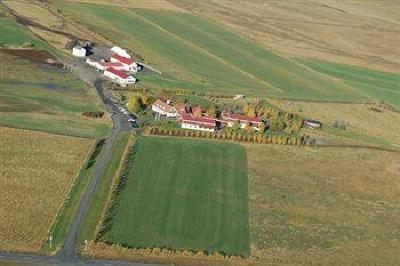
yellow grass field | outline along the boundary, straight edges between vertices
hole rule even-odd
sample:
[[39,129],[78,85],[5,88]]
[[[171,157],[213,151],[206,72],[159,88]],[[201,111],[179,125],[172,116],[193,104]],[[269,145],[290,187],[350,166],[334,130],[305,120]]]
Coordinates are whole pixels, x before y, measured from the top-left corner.
[[398,46],[400,8],[398,0],[374,0],[370,1],[332,0],[289,0],[285,1],[259,0],[204,0],[200,1],[188,0],[168,0],[169,2],[193,13],[208,17],[224,24],[267,47],[275,50],[282,54],[290,57],[311,58],[344,64],[350,64],[389,72],[400,73],[400,50],[392,48]]
[[250,186],[249,192],[250,202],[250,225],[252,244],[252,255],[261,259],[261,265],[350,265],[399,265],[400,257],[400,222],[399,218],[400,212],[400,153],[379,151],[368,149],[340,148],[307,148],[301,147],[247,145]]
[[95,140],[55,135],[39,132],[0,127],[0,232],[0,250],[32,252],[38,251],[47,237],[48,232],[58,213],[82,165],[86,159]]
[[[296,112],[306,117],[316,119],[322,121],[326,130],[324,137],[329,137],[327,133],[341,137],[356,140],[360,142],[375,144],[381,142],[386,142],[394,148],[400,148],[400,117],[399,113],[389,108],[384,108],[382,113],[372,110],[373,105],[369,104],[323,103],[303,102],[299,102],[283,100],[278,100],[270,99],[271,103],[287,111]],[[346,125],[346,131],[334,130],[332,126],[336,120],[343,121]],[[319,134],[315,131],[310,134]]]

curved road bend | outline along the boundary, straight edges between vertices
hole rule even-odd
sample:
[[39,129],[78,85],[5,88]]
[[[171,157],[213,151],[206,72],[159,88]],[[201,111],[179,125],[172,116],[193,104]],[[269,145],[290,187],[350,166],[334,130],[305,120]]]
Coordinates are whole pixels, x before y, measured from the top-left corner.
[[2,261],[26,265],[36,265],[38,266],[45,265],[66,266],[73,265],[104,266],[108,265],[149,266],[149,264],[131,263],[120,261],[86,259],[79,256],[79,230],[88,209],[90,200],[94,193],[97,185],[104,172],[106,166],[111,158],[116,138],[122,132],[130,131],[132,128],[128,120],[128,116],[120,112],[118,108],[113,105],[110,94],[103,88],[101,80],[97,79],[95,85],[97,92],[104,103],[108,112],[114,112],[117,114],[112,116],[113,126],[112,136],[106,141],[106,145],[102,153],[96,166],[95,173],[88,187],[83,196],[78,209],[73,218],[72,224],[61,249],[56,256],[46,256],[19,254],[4,252],[0,252],[0,266]]

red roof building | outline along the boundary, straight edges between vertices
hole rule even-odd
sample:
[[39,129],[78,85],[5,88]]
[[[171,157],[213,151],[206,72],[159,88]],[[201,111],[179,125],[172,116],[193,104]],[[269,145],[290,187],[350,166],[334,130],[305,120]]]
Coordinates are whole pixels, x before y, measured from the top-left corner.
[[107,69],[106,67],[106,71],[111,73],[123,79],[127,79],[129,76],[129,75],[122,71],[116,69],[112,67],[108,67]]
[[123,56],[117,55],[119,54],[114,54],[111,58],[111,62],[119,62],[123,64],[130,65],[134,64],[135,62],[131,59]]
[[228,127],[232,127],[235,122],[239,122],[240,123],[240,127],[243,128],[248,124],[253,125],[251,126],[257,127],[262,123],[262,119],[258,117],[250,117],[245,115],[229,113],[230,112],[223,112],[222,115],[222,122],[226,123]]
[[181,125],[182,128],[189,129],[205,131],[214,132],[215,130],[216,125],[216,121],[214,118],[204,117],[196,117],[192,115],[194,114],[183,114],[181,120],[182,124]]

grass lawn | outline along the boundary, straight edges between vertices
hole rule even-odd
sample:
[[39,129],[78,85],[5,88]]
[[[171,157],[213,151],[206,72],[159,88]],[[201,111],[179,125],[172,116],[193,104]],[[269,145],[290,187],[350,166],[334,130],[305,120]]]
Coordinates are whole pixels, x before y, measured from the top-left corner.
[[79,80],[71,73],[65,70],[54,67],[40,65],[27,60],[12,56],[4,53],[0,53],[0,58],[3,62],[0,66],[0,124],[13,127],[25,128],[69,135],[100,138],[106,136],[110,131],[110,122],[108,118],[100,119],[95,119],[84,117],[81,112],[90,111],[105,110],[95,91]]
[[134,248],[151,247],[161,247],[179,250],[190,250],[212,252],[218,251],[222,253],[249,256],[248,204],[246,151],[241,146],[237,145],[203,141],[148,137],[142,137],[137,140],[128,163],[126,178],[122,180],[117,198],[118,205],[111,213],[112,220],[101,240]]
[[[47,43],[37,38],[22,25],[17,23],[13,18],[7,17],[0,17],[0,43],[5,44],[10,46],[14,46],[18,47],[22,45],[24,42],[28,42],[32,43],[34,48],[39,48],[44,49],[49,48]],[[0,12],[6,9],[0,3]]]
[[119,43],[144,57],[147,62],[162,70],[164,75],[153,77],[156,75],[138,76],[142,84],[157,88],[179,88],[211,92],[220,92],[230,94],[243,94],[255,96],[267,96],[293,98],[358,101],[366,97],[362,92],[350,85],[309,69],[300,63],[280,56],[228,29],[218,24],[194,15],[181,13],[138,9],[124,9],[95,5],[58,2],[56,7],[110,39]]
[[400,212],[400,201],[398,196],[400,192],[400,157],[399,153],[363,149],[345,148],[305,148],[274,146],[247,145],[250,185],[250,223],[253,255],[265,259],[265,265],[269,265],[272,258],[284,265],[398,265],[400,257],[398,251],[400,244],[398,240],[400,236],[400,222],[397,218]]

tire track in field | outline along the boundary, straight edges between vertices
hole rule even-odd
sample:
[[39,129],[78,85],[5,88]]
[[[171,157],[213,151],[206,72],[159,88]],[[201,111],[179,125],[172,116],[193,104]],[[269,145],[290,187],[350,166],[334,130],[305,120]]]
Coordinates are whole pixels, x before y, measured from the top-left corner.
[[273,85],[256,77],[252,74],[247,72],[240,68],[231,64],[220,57],[201,47],[192,43],[162,27],[161,25],[157,24],[135,12],[136,11],[128,10],[129,13],[133,14],[143,21],[151,25],[159,30],[164,33],[171,36],[176,39],[190,47],[191,47],[213,58],[224,65],[248,77],[252,80],[262,84],[281,93],[284,93],[284,90]]

